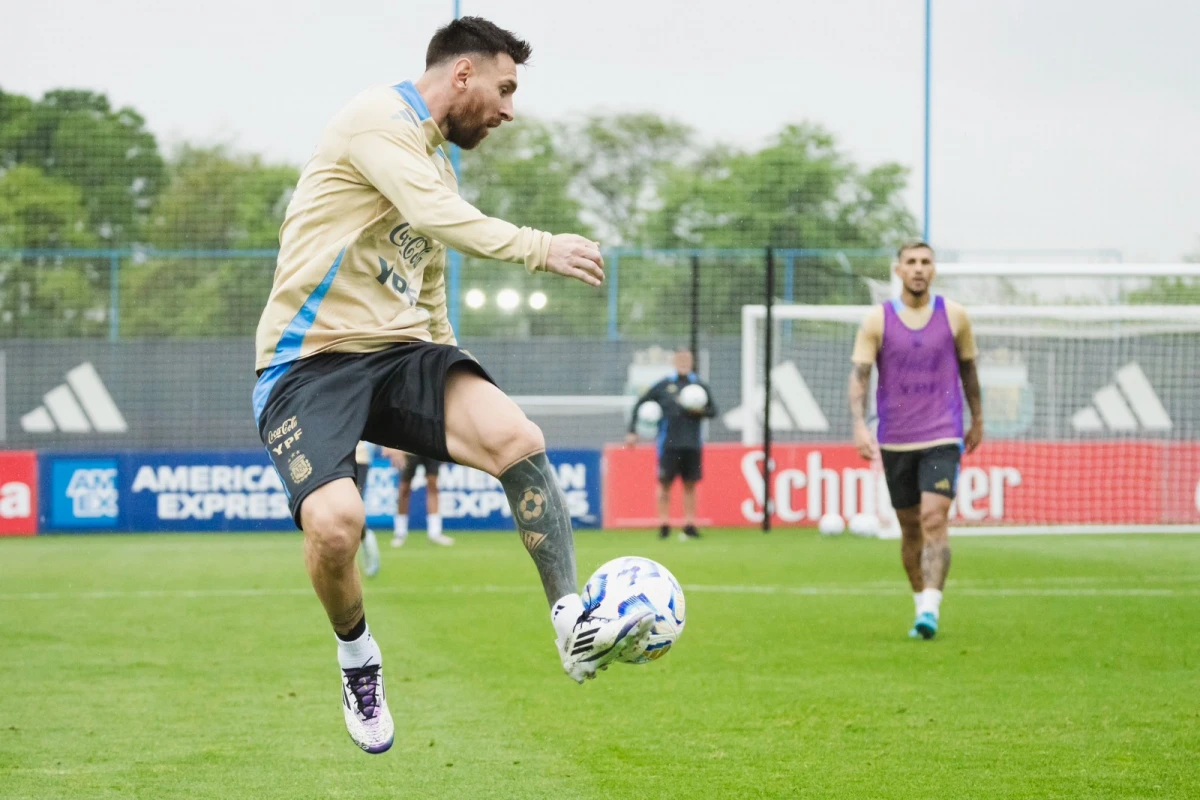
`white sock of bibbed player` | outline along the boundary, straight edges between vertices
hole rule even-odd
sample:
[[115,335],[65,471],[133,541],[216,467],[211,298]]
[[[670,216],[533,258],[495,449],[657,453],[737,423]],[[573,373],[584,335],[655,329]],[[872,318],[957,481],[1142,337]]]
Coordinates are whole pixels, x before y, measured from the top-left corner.
[[940,614],[940,605],[943,595],[942,591],[935,589],[927,589],[914,595],[916,603],[916,613],[919,615],[923,613],[932,613],[936,619]]
[[402,538],[406,536],[408,532],[408,514],[396,514],[393,519],[394,523],[394,535],[398,538]]
[[551,610],[552,623],[556,631],[557,641],[561,643],[565,641],[584,610],[581,597],[577,593],[564,596],[554,603]]
[[381,665],[382,661],[381,651],[371,635],[369,628],[365,628],[363,632],[357,639],[348,642],[338,638],[338,660],[342,669],[355,669],[373,665]]
[[429,514],[427,517],[427,533],[429,538],[434,539],[442,536],[442,518],[440,514]]

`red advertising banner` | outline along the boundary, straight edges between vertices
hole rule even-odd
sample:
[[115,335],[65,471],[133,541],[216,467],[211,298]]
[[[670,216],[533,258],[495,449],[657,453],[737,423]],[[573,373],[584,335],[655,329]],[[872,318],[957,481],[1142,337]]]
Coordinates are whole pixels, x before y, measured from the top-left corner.
[[[1200,443],[1137,442],[989,442],[964,459],[952,513],[955,524],[1092,524],[1127,525],[1200,523]],[[836,513],[848,518],[859,512],[887,516],[891,506],[880,465],[864,462],[850,444],[783,444],[773,447],[772,482],[776,525],[813,526],[824,513]],[[762,452],[734,444],[714,444],[704,447],[704,478],[698,489],[698,524],[714,526],[756,525],[762,520]],[[605,450],[604,527],[650,527],[658,524],[655,503],[656,456],[652,446],[627,449],[613,445]],[[671,519],[683,518],[678,487],[672,492]]]
[[38,479],[36,453],[29,451],[0,451],[0,536],[11,535],[34,535],[37,531],[37,493]]

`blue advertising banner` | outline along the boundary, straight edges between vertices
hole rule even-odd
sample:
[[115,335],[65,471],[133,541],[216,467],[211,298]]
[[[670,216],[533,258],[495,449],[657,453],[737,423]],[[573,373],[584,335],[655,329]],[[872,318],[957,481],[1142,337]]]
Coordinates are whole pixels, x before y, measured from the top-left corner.
[[115,454],[62,455],[41,454],[39,458],[39,531],[81,532],[123,529],[122,511],[120,493],[120,463],[122,456]]
[[132,453],[127,455],[122,484],[126,520],[132,531],[240,531],[295,530],[282,482],[263,450],[187,453]]
[[[87,454],[47,453],[39,455],[39,529],[44,532],[147,532],[294,531],[284,488],[264,450],[198,452],[131,452],[116,454]],[[514,523],[500,482],[482,472],[455,464],[443,464],[438,477],[440,508],[446,530],[511,530]],[[593,450],[563,450],[549,452],[576,528],[600,527],[600,452]],[[369,524],[383,532],[390,531],[398,493],[399,471],[385,459],[377,459],[371,468],[364,496]],[[425,530],[426,488],[422,471],[417,472],[410,510],[410,530]]]
[[[443,518],[445,530],[510,530],[514,527],[510,508],[499,481],[483,472],[457,464],[442,464],[438,477],[439,510]],[[598,528],[601,522],[600,491],[600,452],[596,450],[552,450],[547,453],[566,497],[574,526],[578,528]],[[370,471],[364,496],[369,525],[380,531],[390,530],[397,503],[399,472],[387,459],[375,459]],[[427,499],[426,481],[423,470],[418,470],[413,482],[409,513],[410,531],[425,531]]]

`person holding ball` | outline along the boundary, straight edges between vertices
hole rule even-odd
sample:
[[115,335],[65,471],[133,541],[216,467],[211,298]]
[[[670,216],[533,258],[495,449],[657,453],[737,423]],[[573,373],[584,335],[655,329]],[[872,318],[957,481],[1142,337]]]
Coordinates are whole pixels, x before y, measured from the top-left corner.
[[677,477],[683,483],[684,526],[680,539],[699,539],[700,535],[696,525],[696,487],[702,476],[702,421],[716,416],[717,410],[708,388],[693,371],[694,357],[691,349],[680,347],[673,354],[675,372],[655,384],[639,398],[632,411],[626,442],[626,447],[633,447],[638,442],[637,425],[640,407],[649,402],[656,402],[662,409],[656,436],[658,463],[657,509],[660,522],[659,538],[666,539],[670,536],[669,507],[671,488]]

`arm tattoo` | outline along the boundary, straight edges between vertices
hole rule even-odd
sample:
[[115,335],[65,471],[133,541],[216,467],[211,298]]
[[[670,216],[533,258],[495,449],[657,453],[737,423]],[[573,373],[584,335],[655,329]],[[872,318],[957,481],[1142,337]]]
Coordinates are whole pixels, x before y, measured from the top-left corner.
[[868,404],[869,385],[872,366],[868,364],[854,364],[850,377],[849,394],[849,402],[853,423],[865,423]]
[[959,361],[960,375],[965,397],[968,404],[973,422],[982,422],[983,416],[981,397],[981,390],[976,365],[974,360]]
[[549,603],[578,592],[573,536],[569,511],[554,470],[543,451],[517,462],[498,477],[504,489],[523,543],[535,562]]

